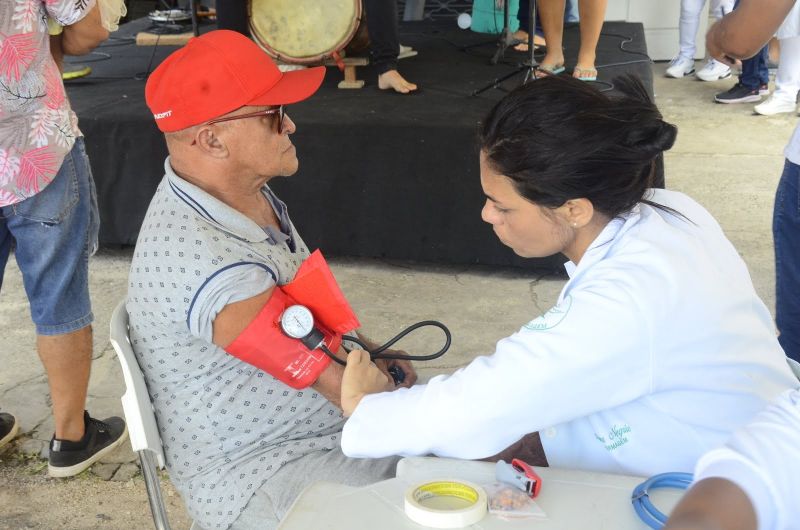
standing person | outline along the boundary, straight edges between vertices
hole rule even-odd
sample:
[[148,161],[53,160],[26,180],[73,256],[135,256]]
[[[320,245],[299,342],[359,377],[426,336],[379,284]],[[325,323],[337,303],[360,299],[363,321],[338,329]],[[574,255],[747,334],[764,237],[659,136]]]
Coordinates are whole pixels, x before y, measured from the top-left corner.
[[[768,45],[766,43],[758,52],[743,60],[741,64],[741,72],[738,82],[730,89],[715,95],[715,102],[729,104],[755,102],[760,101],[764,95],[769,95]],[[737,0],[734,7],[734,12],[738,7],[740,2]],[[709,51],[709,56],[713,57]]]
[[[583,81],[593,81],[597,80],[596,59],[596,50],[603,24],[607,4],[607,0],[579,0],[578,4],[580,31],[580,46],[576,65],[573,70],[573,76]],[[565,69],[565,63],[563,51],[563,40],[565,5],[565,0],[538,0],[539,16],[547,46],[546,54],[539,66],[544,75],[562,73]]]
[[429,383],[396,392],[381,392],[390,384],[361,351],[350,353],[342,384],[342,407],[349,419],[343,430],[342,449],[349,456],[374,457],[395,454],[433,454],[463,458],[481,458],[494,455],[512,444],[512,458],[521,439],[529,453],[540,457],[531,464],[640,475],[691,470],[702,453],[720,444],[780,393],[796,383],[778,343],[771,315],[756,293],[744,261],[705,208],[681,193],[651,188],[655,159],[674,144],[677,129],[663,119],[640,82],[631,77],[613,80],[624,96],[611,98],[567,76],[551,76],[515,89],[495,106],[483,123],[480,141],[481,186],[487,198],[481,214],[502,242],[522,257],[545,257],[561,252],[571,260],[565,266],[570,277],[553,308],[498,343],[494,354],[480,357],[451,375],[435,377]]
[[[267,185],[273,178],[293,176],[300,164],[291,136],[297,130],[285,107],[312,96],[322,82],[324,66],[281,73],[271,59],[251,40],[233,31],[217,30],[198,37],[168,57],[149,77],[145,91],[147,103],[166,139],[169,156],[164,162],[165,175],[148,208],[132,259],[127,302],[131,343],[146,380],[161,433],[168,472],[192,516],[204,529],[261,530],[275,528],[298,494],[312,482],[325,479],[359,486],[392,477],[397,459],[355,460],[343,456],[339,444],[343,419],[338,405],[343,368],[318,351],[311,352],[275,328],[276,308],[283,314],[286,299],[283,288],[292,281],[310,252],[291,221],[287,207]],[[386,371],[395,366],[405,372],[404,386],[412,385],[417,375],[406,360],[381,363]],[[253,335],[256,355],[242,358],[242,337]],[[277,370],[261,361],[281,359]]]
[[[695,39],[706,0],[681,0],[681,9],[679,31],[680,51],[672,60],[666,71],[666,76],[673,78],[682,78],[695,72],[694,59],[696,50]],[[697,78],[706,81],[713,81],[727,78],[732,74],[729,66],[710,57],[702,69],[695,74]],[[710,7],[711,14],[717,20],[733,9],[734,0],[711,0]]]
[[407,94],[417,90],[417,85],[406,80],[397,70],[398,56],[400,52],[400,46],[398,32],[398,16],[396,0],[362,0],[366,12],[367,26],[370,42],[370,53],[378,73],[378,87],[382,90],[393,90],[398,93]]
[[[60,42],[65,53],[80,55],[87,53],[109,35],[101,24],[99,11],[94,1],[52,0],[1,0],[0,5],[0,58],[1,95],[0,104],[0,271],[4,270],[13,245],[28,298],[37,335],[37,351],[47,373],[56,432],[50,442],[48,471],[51,476],[64,477],[78,474],[120,444],[128,433],[124,421],[116,417],[100,421],[90,417],[85,407],[92,356],[92,315],[88,287],[88,258],[97,246],[98,214],[93,182],[82,136],[65,93],[59,70],[51,54],[46,21],[49,16],[65,27]],[[0,435],[16,431],[16,419],[9,415],[0,415]]]
[[795,112],[797,107],[796,103],[798,91],[800,91],[800,5],[796,3],[776,33],[779,44],[779,62],[775,80],[775,90],[767,100],[754,107],[754,111],[758,114],[767,116],[782,113]]
[[[773,231],[775,250],[776,280],[776,318],[780,343],[788,357],[800,362],[800,280],[800,125],[794,131],[784,152],[786,158],[784,168],[776,193],[773,217]],[[713,26],[707,34],[707,46],[710,54],[722,61],[748,57],[771,38],[776,29],[782,24],[794,4],[794,0],[742,0],[738,9]],[[751,22],[757,20],[757,25]]]

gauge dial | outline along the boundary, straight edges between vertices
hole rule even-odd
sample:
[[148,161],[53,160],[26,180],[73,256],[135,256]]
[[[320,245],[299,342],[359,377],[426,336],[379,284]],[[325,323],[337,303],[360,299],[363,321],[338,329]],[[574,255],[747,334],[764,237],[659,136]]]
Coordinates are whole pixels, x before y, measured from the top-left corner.
[[300,305],[292,305],[285,309],[280,319],[281,327],[285,334],[296,339],[302,339],[311,333],[314,328],[314,319],[312,313],[307,307]]

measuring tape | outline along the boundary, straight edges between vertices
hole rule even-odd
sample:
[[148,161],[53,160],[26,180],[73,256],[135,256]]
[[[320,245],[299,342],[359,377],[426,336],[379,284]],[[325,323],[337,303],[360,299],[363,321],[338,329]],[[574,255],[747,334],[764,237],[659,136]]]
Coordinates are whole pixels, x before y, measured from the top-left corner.
[[487,496],[485,491],[479,486],[469,482],[452,480],[442,480],[429,482],[411,486],[406,490],[404,503],[406,515],[413,521],[421,525],[436,528],[462,528],[477,523],[487,514]]

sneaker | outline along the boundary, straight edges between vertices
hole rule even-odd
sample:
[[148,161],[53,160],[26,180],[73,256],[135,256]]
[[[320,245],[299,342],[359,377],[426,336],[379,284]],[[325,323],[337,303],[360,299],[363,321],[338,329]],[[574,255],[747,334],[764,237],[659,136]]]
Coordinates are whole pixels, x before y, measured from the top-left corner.
[[696,74],[697,78],[703,81],[715,81],[727,78],[731,76],[731,70],[729,66],[725,64],[715,60],[712,57]]
[[19,430],[19,425],[14,416],[8,413],[0,413],[0,447],[4,446],[12,440],[17,434]]
[[665,73],[666,77],[679,78],[692,74],[695,70],[694,65],[694,61],[679,55],[673,58]]
[[759,87],[759,95],[763,96],[765,95],[769,95],[769,93],[770,93],[768,84],[764,83],[766,84],[761,84]]
[[727,91],[720,93],[715,96],[715,101],[719,103],[727,103],[725,104],[752,102],[760,101],[762,96],[760,90],[761,89],[752,89],[745,86],[740,83],[738,83]]
[[766,116],[769,116],[782,113],[788,113],[795,112],[796,108],[796,104],[793,102],[773,95],[761,103],[754,107],[754,111],[758,114]]
[[83,438],[77,442],[57,439],[53,437],[50,443],[48,473],[51,477],[68,477],[76,475],[86,469],[119,446],[127,437],[127,428],[124,420],[118,417],[112,417],[101,421],[90,417],[88,412],[84,411],[85,433]]

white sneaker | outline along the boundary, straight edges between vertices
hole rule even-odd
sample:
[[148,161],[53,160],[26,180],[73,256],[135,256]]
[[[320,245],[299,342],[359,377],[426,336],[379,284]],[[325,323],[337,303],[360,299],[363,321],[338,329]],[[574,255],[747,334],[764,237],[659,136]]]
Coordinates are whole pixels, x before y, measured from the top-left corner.
[[694,66],[694,61],[679,55],[672,59],[670,66],[666,69],[665,76],[673,78],[681,78],[691,74],[695,71]]
[[716,81],[730,77],[731,73],[730,67],[712,58],[696,73],[696,77],[703,81]]
[[754,111],[758,114],[766,116],[769,116],[777,114],[794,112],[797,108],[795,103],[782,98],[778,98],[773,95],[763,102],[754,107]]

